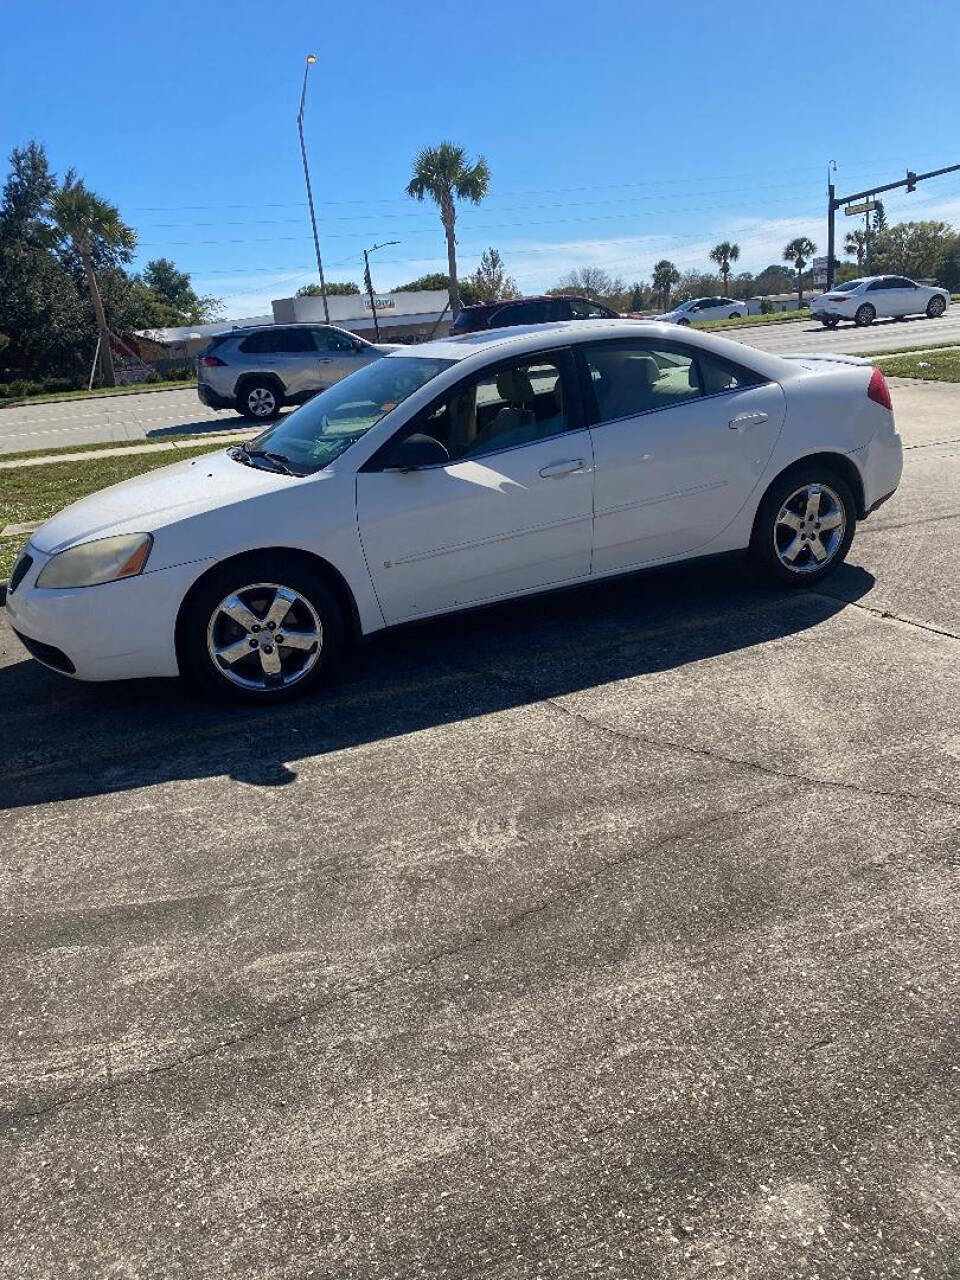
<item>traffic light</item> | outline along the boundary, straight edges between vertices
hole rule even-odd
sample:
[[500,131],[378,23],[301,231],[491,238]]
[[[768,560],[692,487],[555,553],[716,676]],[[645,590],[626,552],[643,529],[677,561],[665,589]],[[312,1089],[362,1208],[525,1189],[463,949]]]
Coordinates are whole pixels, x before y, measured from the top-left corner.
[[916,189],[917,176],[915,172],[908,170],[906,175],[907,179],[906,192],[914,192]]

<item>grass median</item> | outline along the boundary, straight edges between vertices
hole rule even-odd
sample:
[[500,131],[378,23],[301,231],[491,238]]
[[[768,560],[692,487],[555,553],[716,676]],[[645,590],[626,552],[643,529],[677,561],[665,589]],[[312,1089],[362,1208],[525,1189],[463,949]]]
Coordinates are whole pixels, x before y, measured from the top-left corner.
[[[185,459],[217,451],[216,443],[212,441],[191,448],[145,455],[116,456],[38,466],[0,470],[0,530],[11,524],[20,524],[45,520],[71,503],[115,483]],[[0,536],[0,580],[8,577],[18,550],[27,539],[27,535]]]
[[934,381],[960,383],[960,347],[942,349],[934,349],[888,356],[876,356],[874,362],[885,375]]

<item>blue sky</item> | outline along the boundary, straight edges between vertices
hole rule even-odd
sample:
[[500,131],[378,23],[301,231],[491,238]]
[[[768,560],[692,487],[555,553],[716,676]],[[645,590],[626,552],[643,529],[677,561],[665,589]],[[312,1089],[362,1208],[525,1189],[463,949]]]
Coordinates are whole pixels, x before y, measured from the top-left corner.
[[[305,54],[315,50],[305,126],[327,276],[360,280],[362,248],[384,239],[402,242],[376,255],[374,279],[380,290],[446,264],[435,207],[415,204],[403,194],[414,152],[446,137],[485,155],[492,172],[491,194],[479,209],[463,208],[458,226],[461,272],[472,271],[484,246],[496,245],[523,289],[537,292],[577,265],[600,264],[628,280],[648,274],[655,259],[668,255],[682,268],[706,266],[709,246],[724,237],[741,243],[741,268],[757,270],[778,257],[786,240],[802,232],[825,248],[823,207],[826,161],[837,160],[840,192],[960,161],[960,4],[944,0],[720,1],[580,0],[368,0],[336,6],[301,0],[116,5],[101,0],[0,0],[0,148],[42,139],[58,173],[72,164],[139,232],[138,264],[164,254],[190,271],[201,291],[224,297],[228,317],[269,310],[269,302],[316,278],[295,122]],[[891,217],[943,216],[960,223],[959,173],[886,201]]]

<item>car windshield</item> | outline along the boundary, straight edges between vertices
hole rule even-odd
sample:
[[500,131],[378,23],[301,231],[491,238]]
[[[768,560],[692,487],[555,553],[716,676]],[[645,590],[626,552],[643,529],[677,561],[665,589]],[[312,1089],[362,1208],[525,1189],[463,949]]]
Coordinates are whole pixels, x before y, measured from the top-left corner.
[[834,292],[850,292],[855,290],[867,281],[864,279],[856,279],[834,286]]
[[295,472],[307,474],[323,469],[410,395],[453,363],[449,360],[392,355],[365,366],[319,394],[250,442],[248,447],[281,456]]

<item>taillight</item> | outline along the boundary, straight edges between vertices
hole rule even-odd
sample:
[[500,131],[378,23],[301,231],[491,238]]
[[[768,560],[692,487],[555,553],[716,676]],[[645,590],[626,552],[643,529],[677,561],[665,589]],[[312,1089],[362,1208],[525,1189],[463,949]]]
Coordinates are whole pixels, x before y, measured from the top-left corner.
[[874,366],[867,390],[867,394],[870,399],[888,410],[892,411],[893,407],[892,401],[888,386],[880,369]]
[[225,366],[225,362],[216,356],[208,356],[210,355],[201,357],[200,364],[205,367],[212,367]]

